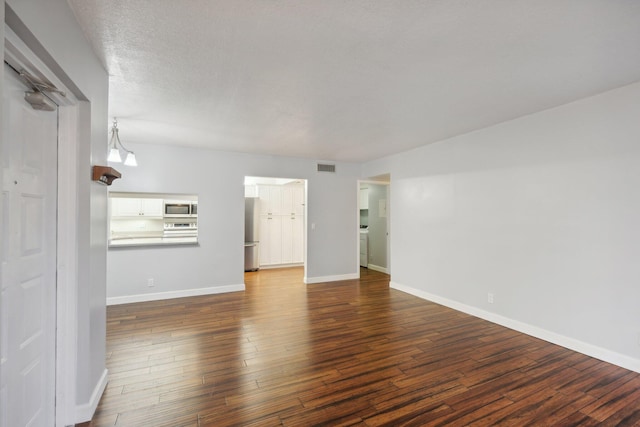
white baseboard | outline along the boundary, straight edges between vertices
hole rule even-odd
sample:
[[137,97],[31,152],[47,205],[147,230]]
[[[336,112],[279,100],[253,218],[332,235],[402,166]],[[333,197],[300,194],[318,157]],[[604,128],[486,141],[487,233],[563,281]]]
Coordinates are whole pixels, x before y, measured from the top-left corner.
[[640,373],[640,360],[632,357],[628,356],[591,344],[515,320],[449,299],[445,298],[420,290],[399,284],[392,281],[390,287],[418,297],[474,316],[549,342],[603,361]]
[[260,265],[259,269],[277,269],[282,268],[299,267],[304,266],[304,263],[293,263],[289,264],[276,264],[264,265]]
[[236,285],[216,286],[212,287],[183,290],[144,294],[131,295],[107,298],[107,305],[114,305],[140,302],[153,301],[185,297],[206,295],[240,291],[245,291],[245,285],[243,284]]
[[89,402],[76,407],[76,424],[86,422],[91,420],[107,385],[108,381],[108,370],[105,369],[94,389]]
[[311,284],[337,281],[359,279],[359,273],[352,273],[354,274],[336,275],[329,276],[309,277],[304,277],[304,284]]
[[389,274],[387,268],[379,266],[372,264],[368,264],[368,269],[380,272],[387,274]]

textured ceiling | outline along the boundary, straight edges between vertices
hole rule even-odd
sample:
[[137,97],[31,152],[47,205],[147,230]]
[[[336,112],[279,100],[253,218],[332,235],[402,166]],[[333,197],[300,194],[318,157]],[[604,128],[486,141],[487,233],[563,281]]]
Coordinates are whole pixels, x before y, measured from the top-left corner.
[[117,116],[122,142],[148,142],[345,161],[366,161],[533,113],[640,80],[640,0],[407,0],[391,1],[349,0],[68,0],[87,36],[110,75],[109,116]]

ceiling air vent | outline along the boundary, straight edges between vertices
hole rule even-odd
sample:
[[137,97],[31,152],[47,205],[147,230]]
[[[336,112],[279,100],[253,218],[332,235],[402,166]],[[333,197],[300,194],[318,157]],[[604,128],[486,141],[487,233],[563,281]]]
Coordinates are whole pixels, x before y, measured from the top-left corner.
[[324,164],[318,163],[317,166],[317,172],[326,172],[335,173],[336,169],[335,164]]

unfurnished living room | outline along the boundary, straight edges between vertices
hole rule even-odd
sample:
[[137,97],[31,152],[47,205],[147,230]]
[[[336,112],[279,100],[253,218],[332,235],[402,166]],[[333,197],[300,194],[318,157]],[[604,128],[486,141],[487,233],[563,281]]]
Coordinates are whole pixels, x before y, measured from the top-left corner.
[[293,0],[4,0],[0,221],[0,427],[31,426],[452,426],[615,426],[640,426],[640,191],[640,2],[633,0],[415,0],[393,2]]

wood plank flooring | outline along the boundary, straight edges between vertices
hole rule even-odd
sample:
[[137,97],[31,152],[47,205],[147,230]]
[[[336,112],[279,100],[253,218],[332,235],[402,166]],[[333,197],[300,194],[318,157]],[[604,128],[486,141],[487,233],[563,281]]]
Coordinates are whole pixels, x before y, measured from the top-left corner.
[[108,307],[107,346],[110,381],[93,420],[84,426],[192,426],[485,426],[489,425],[540,426],[640,426],[640,375],[612,365],[388,288],[389,276],[364,269],[360,280],[303,285],[301,268],[261,270],[246,275],[247,290],[243,292]]

